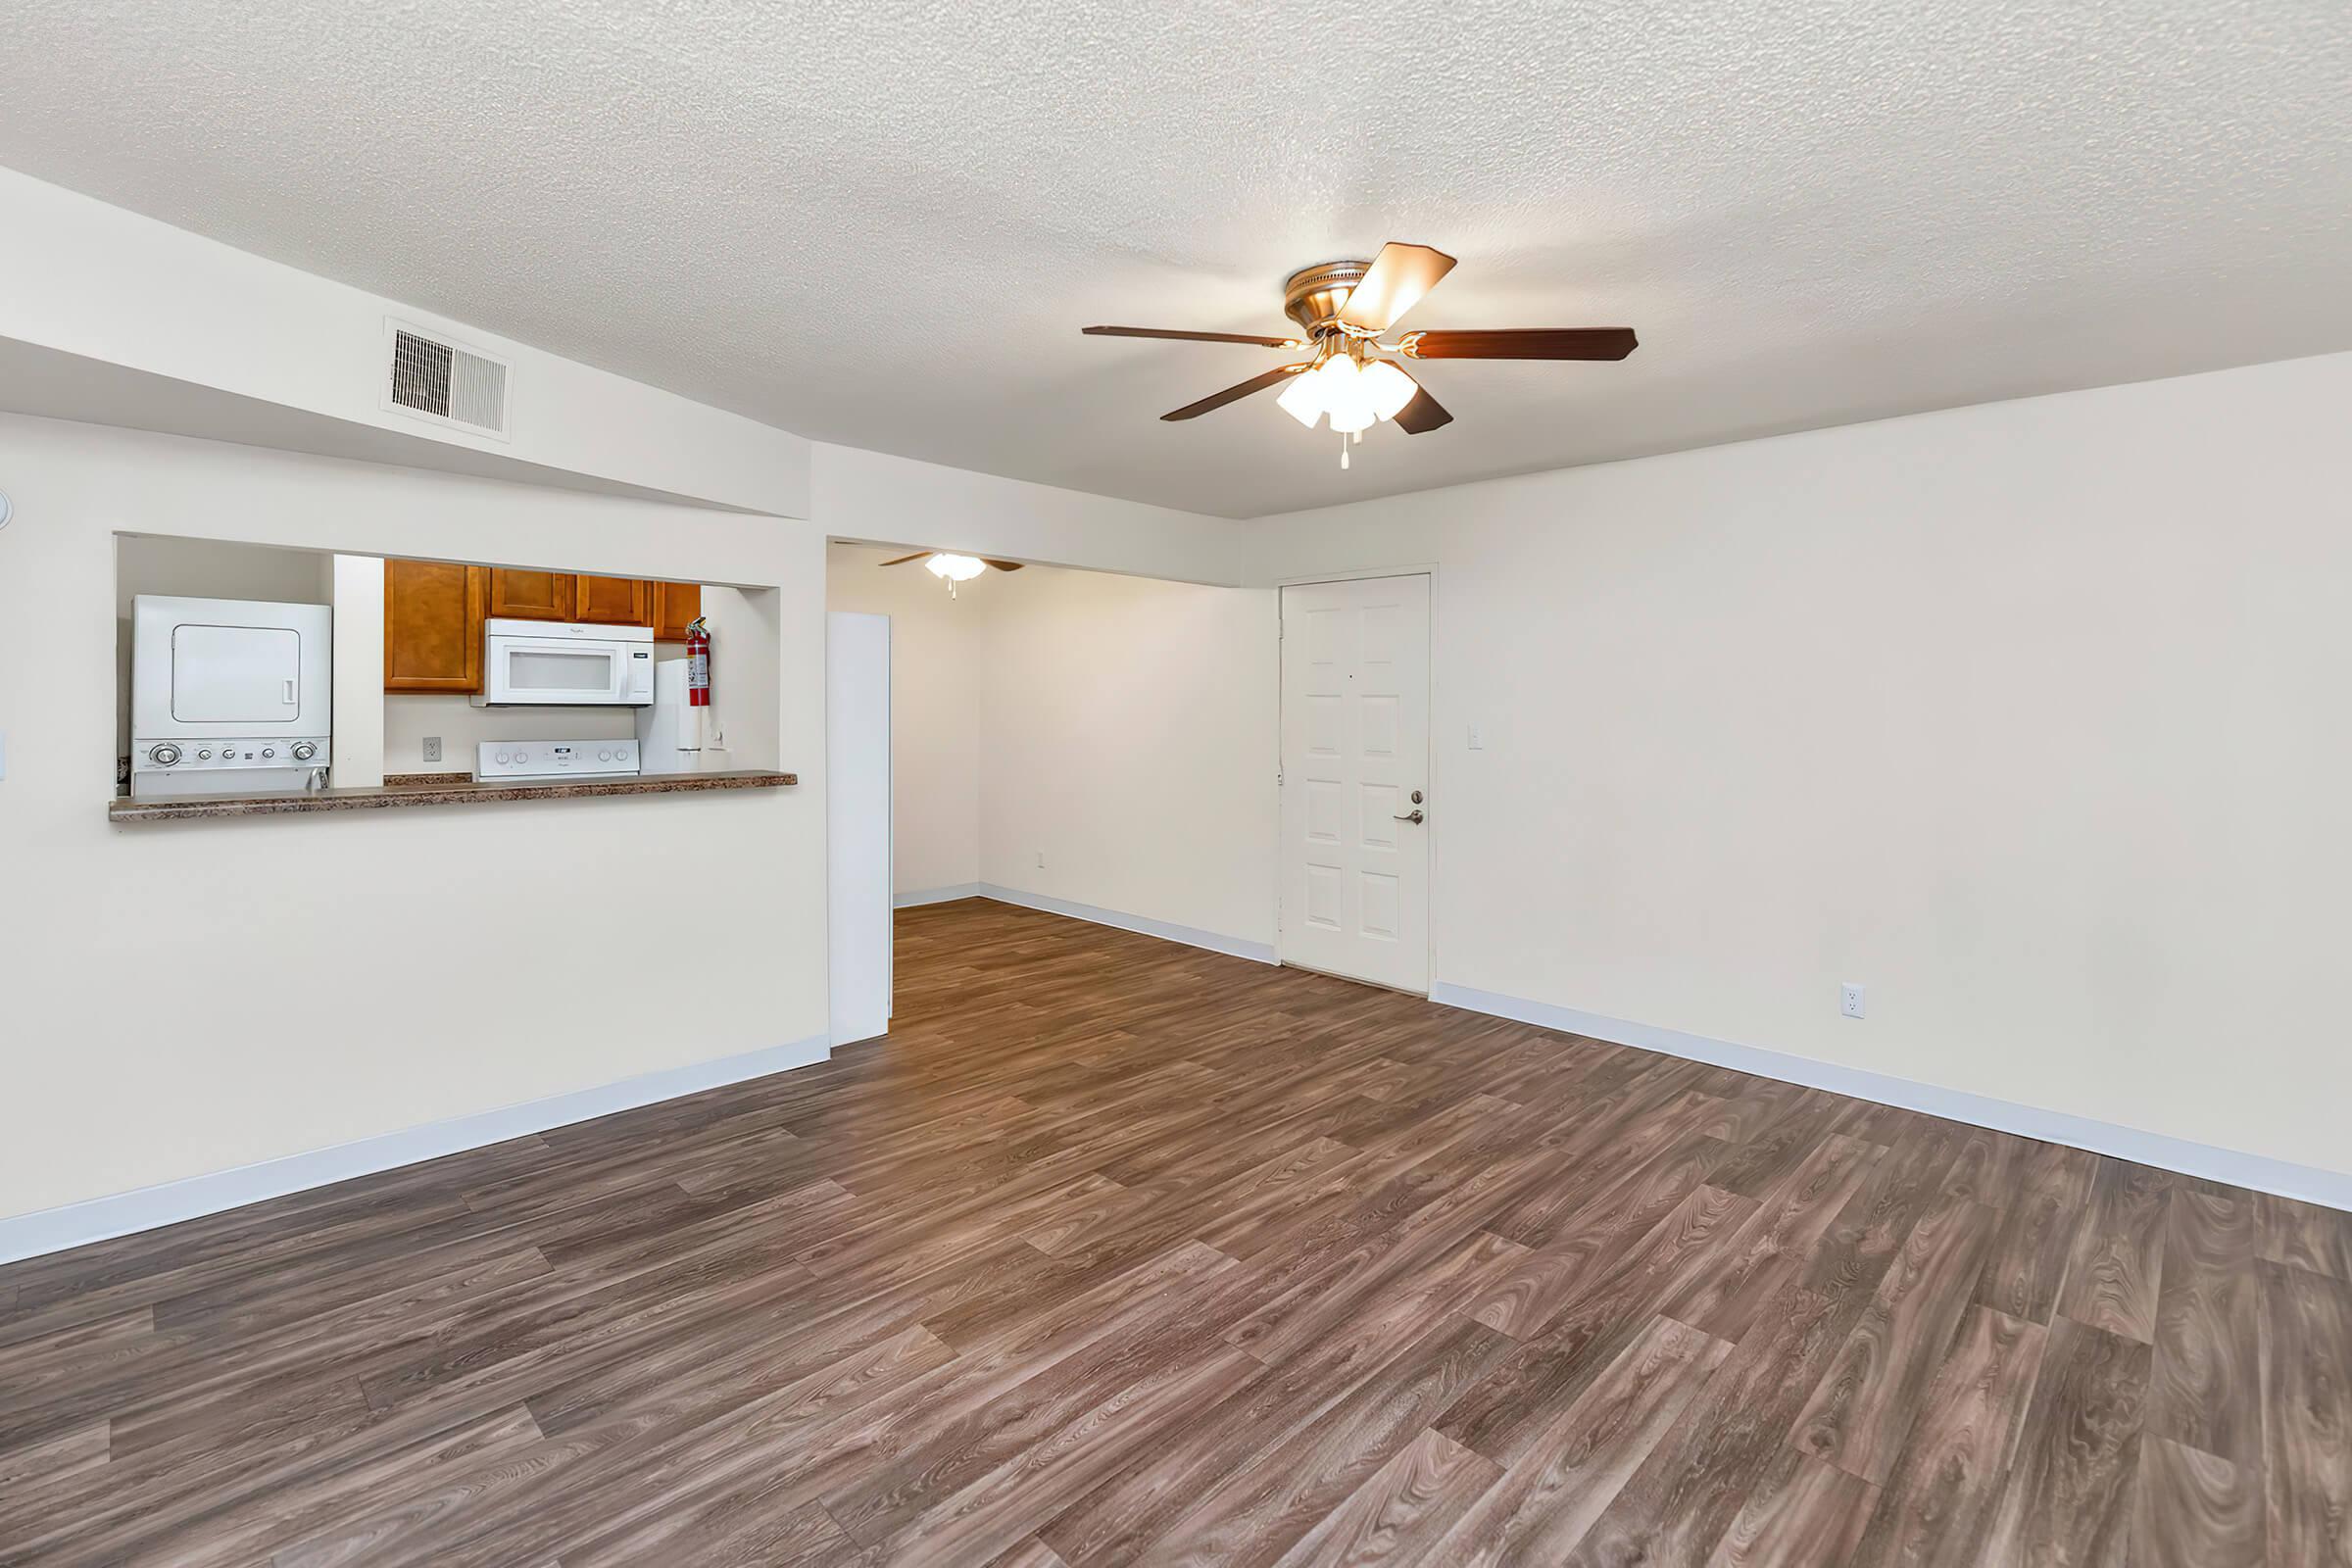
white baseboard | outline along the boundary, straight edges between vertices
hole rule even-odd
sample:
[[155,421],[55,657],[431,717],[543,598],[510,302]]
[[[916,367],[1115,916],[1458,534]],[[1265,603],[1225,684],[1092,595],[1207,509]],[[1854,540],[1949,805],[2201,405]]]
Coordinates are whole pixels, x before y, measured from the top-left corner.
[[962,900],[984,896],[982,883],[971,883],[897,894],[894,898],[894,906],[903,908]]
[[657,1102],[818,1062],[830,1054],[827,1040],[820,1036],[318,1150],[0,1220],[0,1264],[135,1233]]
[[1243,939],[983,882],[976,892],[981,897],[1269,964],[1278,961],[1272,944]]
[[1699,1061],[2024,1137],[2064,1145],[2193,1176],[2352,1211],[2352,1174],[2338,1173],[1866,1071],[1759,1048],[1742,1046],[1551,1004],[1443,983],[1432,987],[1432,1002]]

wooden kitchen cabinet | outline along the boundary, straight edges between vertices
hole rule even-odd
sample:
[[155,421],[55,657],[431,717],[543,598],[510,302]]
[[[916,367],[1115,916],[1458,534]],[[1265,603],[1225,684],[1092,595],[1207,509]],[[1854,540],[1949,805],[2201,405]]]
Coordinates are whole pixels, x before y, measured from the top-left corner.
[[572,618],[579,623],[635,626],[653,625],[653,584],[645,580],[579,574],[574,580]]
[[685,641],[687,625],[701,613],[701,585],[659,582],[653,585],[655,607],[654,623],[656,641],[680,642]]
[[525,570],[498,567],[489,569],[489,615],[494,618],[533,619],[565,622],[574,620],[575,581],[572,573]]
[[491,571],[484,567],[388,559],[384,564],[384,690],[389,693],[434,693],[476,694],[482,690],[484,650],[483,620],[489,605]]

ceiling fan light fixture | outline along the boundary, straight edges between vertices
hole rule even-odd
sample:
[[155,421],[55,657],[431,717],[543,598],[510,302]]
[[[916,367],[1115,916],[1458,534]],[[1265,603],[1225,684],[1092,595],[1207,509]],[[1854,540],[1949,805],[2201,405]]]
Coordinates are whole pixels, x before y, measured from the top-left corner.
[[936,576],[952,582],[967,581],[977,577],[987,568],[985,563],[973,557],[948,553],[934,553],[925,563],[926,569]]

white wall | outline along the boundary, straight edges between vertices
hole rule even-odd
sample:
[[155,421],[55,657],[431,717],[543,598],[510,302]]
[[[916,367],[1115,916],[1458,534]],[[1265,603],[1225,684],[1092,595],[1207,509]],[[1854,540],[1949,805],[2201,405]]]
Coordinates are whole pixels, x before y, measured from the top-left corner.
[[[350,441],[316,422],[320,416],[360,431],[389,432],[419,465],[459,453],[727,506],[808,516],[810,444],[801,437],[331,281],[0,168],[0,337],[159,378],[143,385],[113,376],[94,397],[65,368],[42,377],[74,406],[42,407],[39,383],[0,388],[0,407],[158,426],[178,419],[282,445]],[[387,316],[437,330],[511,362],[509,439],[500,440],[423,422],[381,407]],[[101,412],[109,402],[135,403],[136,416]],[[249,404],[230,408],[210,394],[228,394]]]
[[[821,534],[806,524],[0,415],[0,481],[18,512],[0,537],[0,715],[9,764],[0,788],[0,1216],[14,1215],[766,1048],[820,1041],[826,1029]],[[369,555],[576,563],[584,571],[766,586],[739,614],[738,700],[767,702],[794,790],[112,826],[115,532],[167,522],[183,533]],[[614,963],[611,910],[640,910],[629,964]],[[704,978],[688,992],[659,979],[690,968]]]
[[335,787],[379,787],[383,782],[385,770],[385,693],[382,688],[385,599],[383,564],[380,558],[345,554],[330,556],[329,580],[333,612],[333,730],[329,783]]
[[[2008,403],[1402,497],[1269,520],[1261,535],[1260,581],[1357,567],[1435,564],[1435,947],[1441,982],[1799,1055],[2334,1171],[2352,1173],[2352,1053],[2344,1050],[2345,888],[2352,883],[2352,728],[2343,719],[2352,653],[2352,354]],[[1838,1016],[1839,982],[1868,985],[1866,1021]]]
[[827,606],[832,611],[882,614],[891,618],[894,894],[907,896],[966,887],[979,881],[979,793],[981,702],[988,680],[980,662],[980,627],[991,607],[1019,574],[988,573],[964,586],[952,601],[944,585],[917,563],[885,569],[879,564],[903,553],[835,543],[827,553]]
[[981,881],[1270,948],[1274,940],[1275,776],[1278,760],[1277,613],[1273,593],[1070,571],[1026,571],[1001,580],[984,631],[980,825]]

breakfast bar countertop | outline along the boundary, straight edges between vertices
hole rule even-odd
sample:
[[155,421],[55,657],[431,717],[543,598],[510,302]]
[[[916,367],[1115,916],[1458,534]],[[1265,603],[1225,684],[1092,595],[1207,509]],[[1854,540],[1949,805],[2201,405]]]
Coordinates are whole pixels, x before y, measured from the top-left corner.
[[701,773],[578,779],[547,782],[478,781],[462,774],[389,776],[381,787],[332,789],[244,797],[213,797],[140,801],[121,797],[108,802],[109,820],[118,823],[518,802],[555,798],[678,794],[790,787],[800,783],[796,772],[740,770]]

